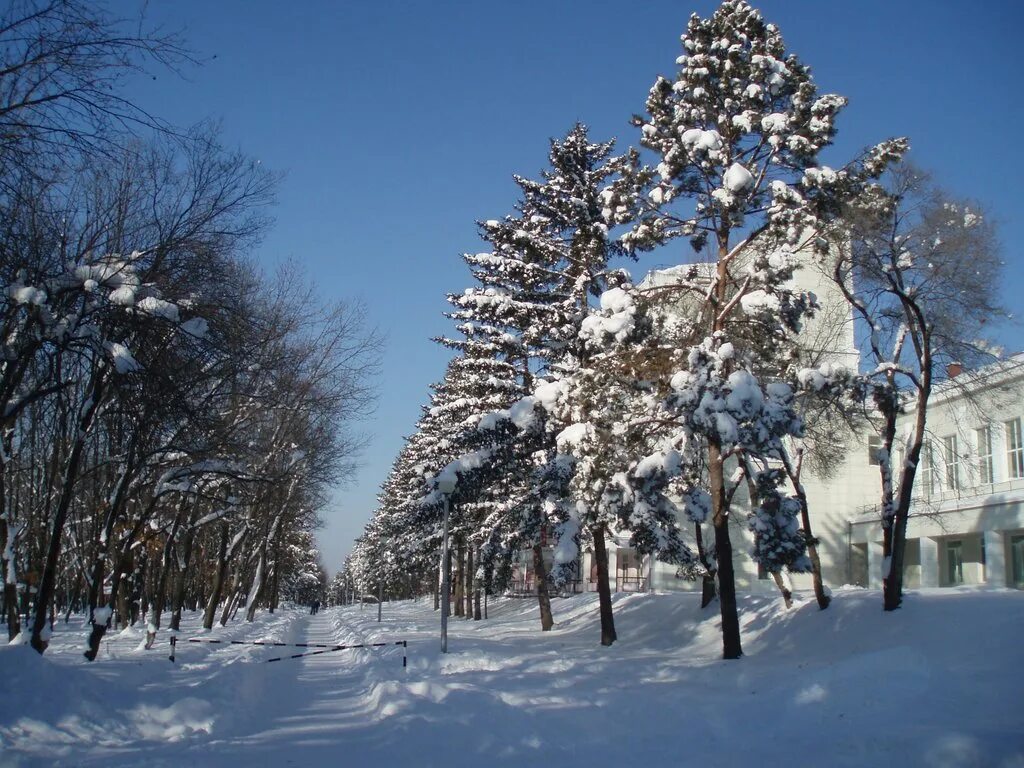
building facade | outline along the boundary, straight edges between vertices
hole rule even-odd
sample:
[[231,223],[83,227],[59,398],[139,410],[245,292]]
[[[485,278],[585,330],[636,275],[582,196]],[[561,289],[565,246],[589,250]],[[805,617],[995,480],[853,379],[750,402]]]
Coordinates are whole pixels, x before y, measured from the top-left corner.
[[[1024,354],[1019,354],[973,373],[961,373],[938,389],[928,406],[928,434],[923,450],[908,527],[905,578],[906,586],[939,587],[975,584],[1024,588],[1024,363]],[[881,584],[881,538],[877,514],[873,510],[849,516],[852,581],[873,586]]]

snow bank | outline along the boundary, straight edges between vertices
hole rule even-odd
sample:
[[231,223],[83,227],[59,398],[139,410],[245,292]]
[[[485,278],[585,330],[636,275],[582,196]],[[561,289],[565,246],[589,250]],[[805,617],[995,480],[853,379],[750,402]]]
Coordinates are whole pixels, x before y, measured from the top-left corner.
[[[80,659],[82,629],[59,629],[45,659],[25,647],[0,647],[0,735],[5,759],[41,765],[126,766],[328,765],[511,766],[538,759],[550,764],[784,766],[796,759],[823,766],[1017,766],[1024,762],[1024,740],[1019,703],[1024,673],[1024,594],[1010,591],[930,590],[909,593],[900,611],[884,614],[879,592],[841,587],[828,611],[819,611],[810,595],[798,593],[790,611],[773,595],[739,597],[745,656],[741,661],[721,662],[718,610],[700,610],[698,593],[616,594],[613,599],[619,640],[609,648],[601,648],[595,594],[553,600],[555,629],[540,633],[536,600],[491,599],[488,621],[451,620],[448,656],[438,653],[438,619],[429,600],[385,603],[380,625],[374,608],[326,609],[315,617],[292,610],[214,630],[223,639],[351,643],[408,639],[409,667],[401,667],[401,647],[349,651],[266,664],[280,649],[233,645],[179,645],[179,664],[166,662],[166,645],[151,652],[131,651],[126,641],[88,667]],[[186,615],[183,637],[198,629],[198,614]]]

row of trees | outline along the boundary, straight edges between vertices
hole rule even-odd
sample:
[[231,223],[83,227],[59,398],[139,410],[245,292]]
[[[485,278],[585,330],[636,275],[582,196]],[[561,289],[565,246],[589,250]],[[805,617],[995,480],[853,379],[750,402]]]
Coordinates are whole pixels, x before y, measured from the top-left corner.
[[364,326],[362,306],[323,306],[293,264],[263,278],[245,258],[265,228],[275,177],[255,162],[223,148],[211,127],[173,131],[117,95],[120,79],[143,64],[181,64],[189,56],[174,38],[125,33],[126,25],[72,0],[12,4],[0,28],[0,48],[4,53],[0,156],[0,328],[0,535],[3,576],[3,612],[10,638],[22,633],[42,653],[57,612],[87,611],[92,629],[86,656],[93,659],[116,614],[125,625],[147,616],[151,643],[167,610],[175,630],[185,607],[202,608],[207,628],[241,611],[251,621],[257,608],[322,590],[326,583],[312,537],[330,485],[351,472],[362,439],[351,427],[370,406],[378,338]]
[[[605,543],[610,532],[628,534],[636,551],[676,565],[682,575],[704,580],[706,603],[718,591],[726,659],[742,655],[729,520],[745,513],[755,542],[752,557],[781,584],[783,571],[812,571],[819,606],[829,605],[800,474],[809,466],[824,473],[835,451],[821,425],[841,420],[881,434],[880,495],[887,561],[885,608],[899,606],[906,523],[932,381],[944,360],[977,358],[981,326],[999,312],[992,291],[999,265],[990,227],[977,212],[941,196],[922,175],[904,164],[905,139],[884,141],[838,169],[820,162],[846,99],[818,93],[807,66],[786,50],[780,32],[743,1],[728,0],[709,18],[691,17],[674,79],[658,77],[648,96],[645,115],[634,117],[641,149],[613,155],[612,143],[592,142],[581,124],[553,144],[540,181],[516,177],[522,195],[511,215],[479,225],[489,251],[464,256],[477,284],[449,298],[458,336],[439,340],[457,352],[383,485],[377,510],[339,576],[339,583],[395,595],[437,591],[442,509],[450,502],[454,565],[456,613],[479,616],[477,596],[504,588],[513,559],[532,551],[543,630],[553,625],[547,583],[579,577],[580,547],[593,551],[600,598],[602,644],[615,641]],[[802,332],[819,307],[816,296],[800,288],[799,269],[824,269],[851,307],[865,340],[862,370],[843,368]],[[616,263],[642,252],[669,247],[687,240],[698,256],[667,285],[634,285]],[[913,429],[899,434],[895,420],[909,409],[915,413]],[[887,457],[905,440],[905,461],[895,470]],[[553,547],[554,574],[545,573],[544,544]]]

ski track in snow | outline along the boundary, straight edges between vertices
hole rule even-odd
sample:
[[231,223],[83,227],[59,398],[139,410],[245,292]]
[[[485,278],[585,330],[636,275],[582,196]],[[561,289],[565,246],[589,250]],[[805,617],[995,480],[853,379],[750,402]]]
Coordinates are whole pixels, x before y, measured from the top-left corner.
[[[300,610],[287,610],[203,633],[198,613],[185,616],[173,666],[165,632],[154,650],[141,650],[142,631],[112,634],[91,666],[80,657],[84,628],[60,625],[44,659],[25,647],[0,649],[0,768],[11,766],[394,766],[521,765],[525,760],[613,765],[791,766],[796,754],[816,765],[995,766],[1024,766],[1024,711],[1019,704],[1024,671],[1024,593],[945,590],[911,594],[901,612],[883,615],[877,592],[838,589],[833,607],[821,613],[806,594],[791,612],[766,596],[740,598],[746,656],[741,662],[721,662],[716,610],[699,611],[695,594],[616,595],[616,622],[620,640],[610,648],[599,647],[594,595],[554,601],[556,628],[541,634],[534,600],[497,600],[485,622],[451,619],[449,655],[439,654],[437,617],[428,601],[385,604],[381,624],[374,606],[323,609],[316,617]],[[403,670],[401,646],[349,649],[267,664],[266,659],[319,649],[184,642],[187,638],[337,644],[408,641],[409,668]]]

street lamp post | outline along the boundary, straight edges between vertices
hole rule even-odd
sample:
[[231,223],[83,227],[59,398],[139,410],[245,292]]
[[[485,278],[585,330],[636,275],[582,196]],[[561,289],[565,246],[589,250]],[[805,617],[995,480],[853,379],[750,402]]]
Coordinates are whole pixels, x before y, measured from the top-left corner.
[[455,489],[457,480],[453,477],[443,476],[436,481],[438,491],[442,494],[443,508],[444,512],[443,517],[441,565],[441,589],[442,593],[441,618],[441,652],[446,654],[448,650],[447,630],[448,626],[448,615],[450,608],[450,585],[448,568],[449,542],[450,495]]
[[450,585],[448,567],[449,545],[449,512],[450,502],[446,493],[443,497],[444,510],[443,521],[441,562],[442,576],[441,634],[441,653],[447,653],[448,647],[447,629],[448,625],[448,615],[450,608]]

